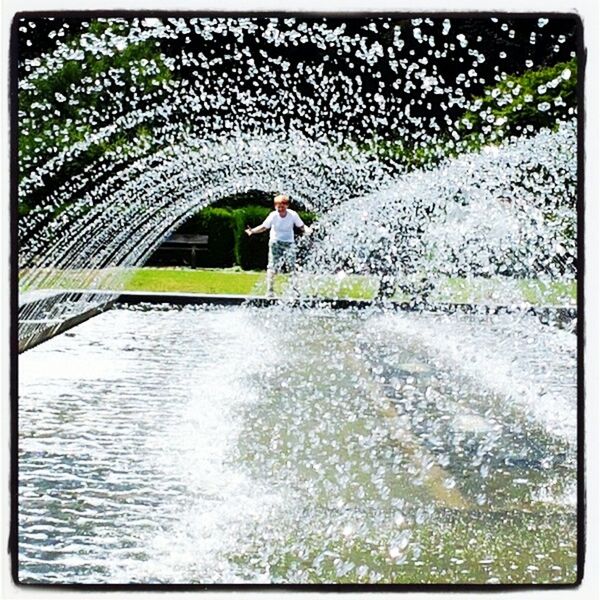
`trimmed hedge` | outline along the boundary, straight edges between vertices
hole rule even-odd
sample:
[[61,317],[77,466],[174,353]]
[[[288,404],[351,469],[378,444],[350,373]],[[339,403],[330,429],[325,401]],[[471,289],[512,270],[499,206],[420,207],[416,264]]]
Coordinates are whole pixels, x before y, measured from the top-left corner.
[[199,254],[197,264],[206,267],[231,267],[234,263],[234,255],[235,233],[232,223],[233,215],[230,209],[210,207],[195,214],[178,229],[178,233],[187,234],[208,234],[208,252]]
[[265,269],[268,261],[268,242],[269,236],[268,232],[258,235],[249,236],[244,232],[247,226],[254,227],[260,225],[273,209],[260,206],[245,206],[247,207],[235,210],[236,231],[235,252],[236,263],[244,270],[258,270]]
[[[203,267],[230,267],[235,264],[246,270],[262,270],[266,269],[268,258],[268,244],[269,236],[268,232],[248,237],[244,230],[249,226],[254,227],[259,226],[273,209],[269,207],[253,205],[249,205],[242,208],[231,208],[209,207],[202,210],[195,214],[178,229],[177,233],[188,234],[208,235],[208,253],[198,254],[197,265]],[[301,210],[297,211],[305,224],[310,225],[316,220],[316,214]]]
[[[244,208],[233,211],[236,215],[237,231],[235,252],[236,262],[243,270],[262,270],[266,269],[268,258],[268,249],[269,233],[267,232],[249,237],[245,232],[246,227],[250,226],[254,227],[261,224],[268,215],[274,209],[258,206],[247,206]],[[317,215],[311,212],[298,210],[297,212],[304,223],[309,226],[316,221]]]

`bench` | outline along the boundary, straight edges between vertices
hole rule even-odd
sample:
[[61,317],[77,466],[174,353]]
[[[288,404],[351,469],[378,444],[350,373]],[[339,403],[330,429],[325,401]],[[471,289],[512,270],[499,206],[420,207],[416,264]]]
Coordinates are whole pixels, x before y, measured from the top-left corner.
[[208,235],[186,234],[172,234],[161,244],[160,249],[162,251],[166,251],[175,250],[179,251],[184,250],[189,250],[190,254],[190,266],[195,269],[197,265],[197,256],[199,252],[207,252],[209,236]]

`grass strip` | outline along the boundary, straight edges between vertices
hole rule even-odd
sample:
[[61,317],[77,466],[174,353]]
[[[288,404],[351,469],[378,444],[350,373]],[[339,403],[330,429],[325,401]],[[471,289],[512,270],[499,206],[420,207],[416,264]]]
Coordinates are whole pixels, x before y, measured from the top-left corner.
[[[124,281],[124,291],[172,292],[235,295],[263,295],[266,291],[266,272],[229,269],[144,268],[92,271],[65,271],[49,272],[44,282],[43,289],[78,289],[83,288],[112,289],[117,281]],[[531,279],[496,278],[442,278],[434,288],[430,297],[431,302],[480,303],[495,305],[528,303],[532,305],[559,306],[576,306],[577,281],[555,281],[547,282]],[[331,275],[321,276],[302,274],[302,290],[306,295],[355,299],[373,299],[377,289],[377,282],[375,278],[362,275]],[[274,290],[279,294],[283,292],[290,278],[285,275],[277,275]],[[410,295],[400,292],[394,296],[394,300],[410,300]],[[23,285],[21,291],[28,291],[28,286]]]

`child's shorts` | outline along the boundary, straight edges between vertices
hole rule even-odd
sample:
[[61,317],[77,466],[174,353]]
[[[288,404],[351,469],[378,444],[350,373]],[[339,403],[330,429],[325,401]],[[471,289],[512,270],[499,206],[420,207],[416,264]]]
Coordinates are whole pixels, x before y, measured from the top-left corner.
[[268,269],[276,273],[292,271],[295,267],[296,255],[296,248],[294,243],[288,242],[275,241],[273,242],[269,242]]

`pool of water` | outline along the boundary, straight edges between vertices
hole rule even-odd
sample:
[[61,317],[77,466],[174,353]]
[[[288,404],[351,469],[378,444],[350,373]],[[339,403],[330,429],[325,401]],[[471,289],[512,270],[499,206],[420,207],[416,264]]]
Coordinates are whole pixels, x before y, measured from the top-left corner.
[[19,574],[21,581],[52,583],[329,583],[486,583],[572,582],[576,576],[576,336],[541,324],[534,318],[417,315],[377,311],[294,310],[281,306],[262,308],[144,307],[113,309],[19,356]]

